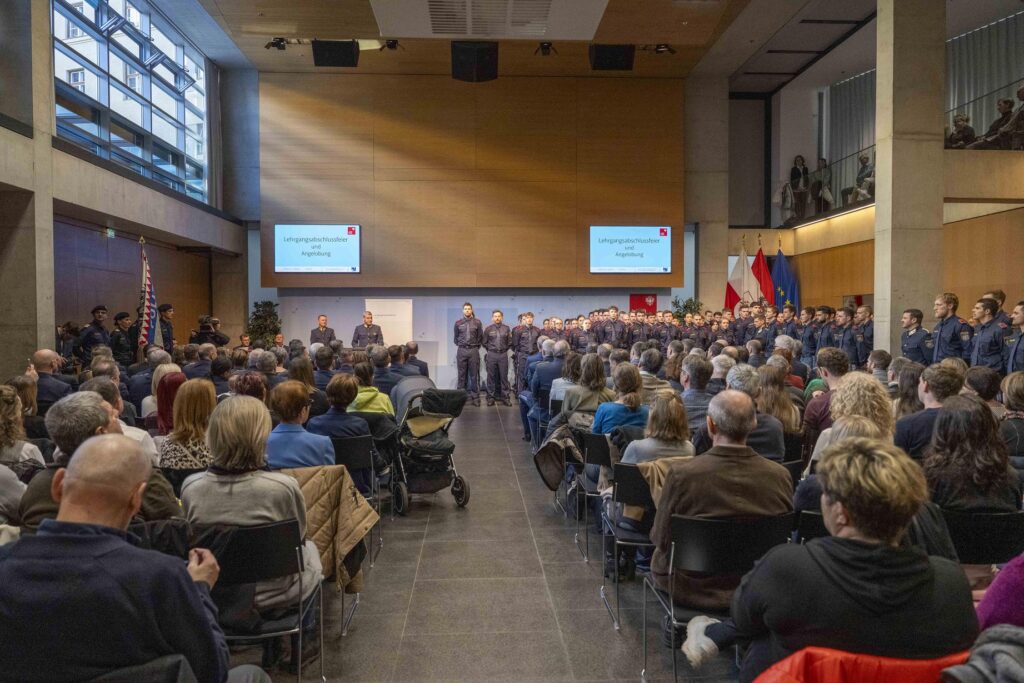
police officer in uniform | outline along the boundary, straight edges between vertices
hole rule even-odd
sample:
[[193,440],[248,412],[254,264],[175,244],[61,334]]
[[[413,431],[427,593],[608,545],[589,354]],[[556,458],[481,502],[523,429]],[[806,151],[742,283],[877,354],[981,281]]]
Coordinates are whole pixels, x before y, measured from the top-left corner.
[[127,368],[135,362],[137,347],[136,341],[137,335],[132,336],[131,332],[133,327],[130,312],[118,312],[114,317],[114,330],[110,336],[110,347],[115,361],[126,370],[122,371],[127,375]]
[[868,357],[873,350],[873,311],[871,307],[863,305],[857,308],[854,318],[854,328],[855,340],[857,351],[857,367],[865,367],[868,361]]
[[619,319],[617,307],[611,306],[608,310],[608,321],[603,325],[599,334],[599,339],[601,343],[608,343],[614,348],[627,348],[626,327],[622,320]]
[[503,311],[495,309],[492,314],[492,323],[484,331],[485,365],[488,376],[487,381],[487,397],[486,402],[488,406],[494,405],[495,401],[502,401],[508,406],[512,406],[508,378],[508,353],[512,346],[512,333],[510,328],[503,323]]
[[782,308],[773,325],[774,328],[771,334],[771,348],[769,354],[774,349],[776,336],[785,335],[795,339],[799,338],[799,334],[796,316],[796,308],[791,304],[785,304]]
[[684,334],[682,328],[674,324],[674,319],[672,315],[665,312],[662,318],[662,325],[659,331],[658,338],[659,343],[663,351],[667,351],[668,345],[673,341],[682,341]]
[[[328,319],[326,315],[322,314],[318,316],[318,326],[310,331],[310,344],[319,343],[325,345],[329,345],[331,341],[336,339],[335,331],[331,328],[327,326]],[[372,313],[371,318],[372,321]]]
[[1007,375],[1013,372],[1024,370],[1024,334],[1024,301],[1020,301],[1015,307],[1011,315],[1012,335],[1006,338],[1005,361],[1004,367]]
[[363,324],[356,327],[353,332],[352,345],[353,348],[364,348],[371,345],[384,345],[383,337],[381,329],[378,325],[373,324],[373,314],[369,311],[365,311],[363,317]]
[[479,381],[480,359],[479,349],[483,342],[483,327],[481,322],[475,318],[472,305],[466,301],[463,306],[463,316],[454,324],[454,342],[458,349],[456,357],[458,376],[458,388],[467,392],[474,405],[479,406]]
[[995,317],[999,310],[999,304],[995,299],[984,298],[977,301],[973,310],[973,316],[981,322],[972,340],[970,360],[971,366],[985,366],[993,369],[1001,374],[1004,367],[1004,361],[1003,356],[1005,352],[1006,338],[1010,333],[1008,327],[1003,323],[997,321]]
[[843,351],[848,356],[851,367],[858,367],[858,353],[855,333],[852,322],[853,321],[854,311],[848,307],[844,307],[837,310],[835,316],[835,324],[833,334],[834,346]]
[[578,353],[585,354],[590,345],[596,343],[596,338],[591,329],[591,324],[589,319],[584,319],[579,329],[575,330],[569,341],[571,348]]
[[159,321],[159,327],[157,336],[157,340],[168,353],[172,351],[174,344],[174,337],[172,320],[174,314],[174,310],[172,305],[168,303],[158,305]]
[[805,364],[809,368],[814,368],[816,359],[819,326],[815,318],[815,309],[812,307],[804,307],[800,313],[800,325],[798,336],[801,343],[801,362]]
[[834,339],[834,332],[835,326],[831,318],[835,312],[828,306],[819,306],[816,310],[816,320],[818,324],[818,335],[816,347],[819,351],[822,348],[837,346]]
[[937,363],[948,357],[958,357],[969,361],[971,356],[971,341],[974,331],[969,323],[956,315],[959,302],[958,297],[952,293],[943,293],[936,298],[933,308],[938,323],[932,331],[934,347],[933,363]]
[[907,309],[902,313],[901,322],[903,330],[901,337],[901,352],[904,357],[926,366],[931,364],[934,353],[934,343],[930,332],[921,326],[923,319],[923,312],[918,309]]
[[981,298],[989,298],[997,301],[999,308],[995,316],[995,320],[1006,325],[1007,329],[1013,327],[1011,316],[1006,313],[1002,308],[1006,300],[1006,295],[1004,291],[1000,289],[994,289],[981,294]]
[[100,345],[110,345],[110,333],[102,326],[108,315],[108,309],[101,304],[93,308],[91,312],[93,319],[90,324],[83,329],[80,334],[77,349],[83,364],[88,365],[91,360],[93,347]]
[[516,381],[516,395],[521,392],[527,387],[526,376],[526,366],[528,357],[537,351],[537,340],[541,333],[540,329],[533,325],[535,315],[531,312],[527,312],[522,315],[522,323],[512,331],[512,344]]

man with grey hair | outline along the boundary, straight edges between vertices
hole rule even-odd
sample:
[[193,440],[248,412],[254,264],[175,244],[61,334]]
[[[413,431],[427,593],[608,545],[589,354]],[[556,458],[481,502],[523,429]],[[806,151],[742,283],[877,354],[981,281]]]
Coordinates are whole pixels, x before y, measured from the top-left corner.
[[[748,445],[748,437],[757,425],[754,401],[747,393],[730,389],[719,393],[710,402],[704,430],[710,435],[711,446],[704,454],[670,468],[663,487],[651,533],[651,539],[655,546],[651,567],[653,578],[658,587],[667,592],[672,588],[677,604],[688,608],[721,612],[729,609],[733,592],[739,584],[740,575],[712,576],[673,572],[668,562],[671,545],[671,519],[673,515],[707,518],[752,518],[774,516],[792,512],[793,481],[786,469],[761,457]],[[683,639],[666,620],[664,643],[677,648]]]
[[524,431],[523,442],[532,440],[528,415],[534,404],[534,395],[530,389],[530,383],[537,365],[552,358],[555,342],[546,336],[540,335],[537,340],[537,351],[526,358],[524,375],[525,387],[518,395],[521,419]]
[[[43,521],[37,534],[0,549],[0,600],[6,607],[0,615],[0,627],[8,639],[0,654],[0,665],[5,677],[17,680],[93,680],[119,669],[142,665],[166,655],[183,654],[197,678],[204,681],[270,681],[265,673],[253,666],[228,672],[229,654],[209,592],[219,576],[219,565],[210,551],[201,548],[190,551],[187,566],[171,556],[133,546],[125,537],[125,530],[142,506],[152,467],[136,443],[122,436],[111,434],[89,439],[76,450],[67,467],[57,470],[52,479],[53,498],[60,504],[55,518]],[[48,639],[46,648],[38,645],[46,633],[61,633],[61,637]],[[102,614],[102,628],[96,628],[98,614]],[[157,609],[160,604],[173,605],[173,609]]]
[[800,350],[800,342],[788,334],[783,334],[776,337],[774,341],[774,347],[788,351],[791,357],[790,365],[791,373],[801,378],[806,385],[808,379],[809,367],[799,360]]
[[722,391],[726,388],[726,380],[727,374],[736,364],[736,359],[724,352],[711,359],[713,370],[711,378],[708,382],[706,389],[712,396]]
[[268,392],[273,389],[276,385],[288,378],[278,374],[278,366],[277,359],[274,353],[268,350],[261,351],[253,350],[250,355],[250,362],[253,354],[256,354],[255,366],[254,369],[264,375],[267,385]]
[[[52,406],[45,419],[47,430],[57,448],[53,463],[33,477],[21,501],[19,512],[22,523],[22,534],[34,533],[42,521],[57,516],[58,503],[51,495],[55,475],[61,468],[66,467],[73,453],[88,439],[97,435],[122,433],[117,411],[97,393],[85,391],[65,397]],[[143,496],[142,515],[144,519],[162,519],[181,515],[181,509],[170,485],[158,469],[154,469]]]
[[[785,458],[785,446],[784,429],[782,423],[774,416],[758,412],[756,416],[756,425],[746,439],[746,444],[754,451],[765,458],[781,463]],[[749,365],[740,364],[729,370],[726,380],[728,390],[738,391],[747,395],[755,404],[761,392],[760,378],[756,369]],[[706,424],[700,426],[692,436],[692,442],[698,455],[705,452],[712,447],[712,438]]]
[[534,366],[529,385],[532,403],[527,413],[527,421],[534,449],[539,448],[544,435],[540,433],[540,423],[549,421],[549,401],[552,382],[562,376],[565,358],[570,348],[569,343],[563,340],[556,341],[546,340],[542,347],[543,354],[551,360],[542,361]]
[[365,349],[374,368],[373,385],[383,394],[389,397],[392,390],[404,377],[390,368],[391,357],[387,347],[380,345],[372,345]]
[[142,401],[151,394],[153,371],[160,365],[172,363],[171,354],[154,345],[147,353],[146,359],[147,367],[131,376],[128,383],[129,400],[134,406],[138,415],[142,415]]
[[[81,385],[79,392],[93,391],[101,396],[120,415],[124,409],[124,404],[116,384],[109,377],[97,376]],[[121,433],[137,442],[145,453],[151,460],[154,467],[159,466],[159,457],[156,445],[151,435],[145,430],[126,424],[123,419],[119,419],[121,429]]]
[[211,366],[213,358],[216,356],[216,348],[213,344],[205,343],[198,346],[196,362],[185,366],[182,371],[190,379],[211,379]]

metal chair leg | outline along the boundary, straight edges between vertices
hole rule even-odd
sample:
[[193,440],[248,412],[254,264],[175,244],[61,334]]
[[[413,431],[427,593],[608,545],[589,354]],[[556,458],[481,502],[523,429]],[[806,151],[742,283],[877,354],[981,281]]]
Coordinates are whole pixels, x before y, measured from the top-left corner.
[[641,673],[641,681],[646,681],[647,657],[647,633],[648,627],[647,618],[647,580],[644,579],[642,587],[642,639],[643,661],[643,667]]
[[360,593],[356,593],[352,609],[346,616],[345,611],[345,594],[343,590],[342,595],[342,615],[343,619],[341,635],[343,637],[347,636],[349,627],[359,607],[361,595]]
[[[577,509],[576,520],[576,531],[574,541],[582,556],[584,562],[589,563],[589,522],[588,517],[589,499],[585,492],[584,487],[583,506],[584,504],[583,518],[584,534],[585,542],[582,548],[579,543],[579,535],[580,525],[579,512]],[[577,501],[579,501],[579,497],[577,494]]]
[[[600,596],[613,622],[613,626],[616,631],[620,631],[619,606],[619,584],[617,566],[613,578],[616,606],[613,612],[606,593],[605,571],[602,571],[602,584],[600,590]],[[614,556],[618,558],[618,542],[612,534],[613,540]]]

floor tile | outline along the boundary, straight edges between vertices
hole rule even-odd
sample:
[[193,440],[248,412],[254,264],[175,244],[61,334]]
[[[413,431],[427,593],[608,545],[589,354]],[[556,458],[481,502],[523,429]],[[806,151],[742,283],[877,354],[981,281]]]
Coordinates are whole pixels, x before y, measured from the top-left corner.
[[445,542],[424,542],[418,575],[418,579],[433,579],[535,577],[541,576],[541,566],[532,541],[445,541]]
[[572,681],[572,675],[567,653],[558,632],[518,633],[512,637],[503,633],[489,633],[407,636],[402,639],[394,674],[395,681],[450,680],[483,681]]
[[543,577],[530,579],[471,579],[432,581],[422,580],[415,583],[405,635],[460,633],[557,631],[558,627]]

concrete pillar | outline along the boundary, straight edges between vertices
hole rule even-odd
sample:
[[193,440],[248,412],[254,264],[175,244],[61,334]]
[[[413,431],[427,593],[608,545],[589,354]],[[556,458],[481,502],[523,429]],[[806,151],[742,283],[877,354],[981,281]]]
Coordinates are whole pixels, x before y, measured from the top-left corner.
[[51,161],[51,139],[54,129],[52,46],[50,30],[50,4],[48,0],[31,0],[31,15],[22,17],[30,23],[22,28],[31,32],[31,73],[22,75],[31,77],[33,144],[33,168],[30,187],[22,191],[0,192],[0,336],[8,346],[8,353],[0,357],[0,377],[23,372],[31,352],[42,347],[52,347],[55,341],[52,168]]
[[724,77],[697,77],[687,79],[684,98],[684,214],[686,223],[697,223],[697,271],[696,296],[707,308],[720,309],[724,303],[728,258],[729,184],[728,162],[729,114],[728,79]]
[[221,150],[223,158],[223,208],[227,213],[247,221],[258,221],[260,217],[260,178],[259,173],[260,157],[259,134],[259,74],[254,69],[226,70],[222,72],[220,82],[221,124]]
[[943,152],[946,4],[932,0],[879,0],[877,24],[877,70],[875,184],[876,212],[875,237],[875,348],[899,349],[900,317],[905,308],[929,310],[936,294],[942,291],[943,197]]

